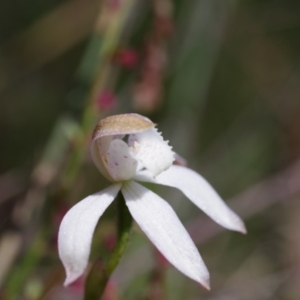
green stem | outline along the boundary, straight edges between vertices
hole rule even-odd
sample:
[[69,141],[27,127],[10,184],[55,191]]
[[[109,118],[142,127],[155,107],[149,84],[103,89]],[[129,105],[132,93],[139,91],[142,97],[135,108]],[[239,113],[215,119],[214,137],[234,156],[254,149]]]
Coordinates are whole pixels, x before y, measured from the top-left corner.
[[86,285],[84,299],[87,300],[99,300],[102,295],[104,291],[108,281],[112,273],[117,266],[120,260],[123,255],[130,238],[130,234],[132,223],[132,217],[125,203],[125,201],[121,193],[120,193],[116,200],[117,201],[118,227],[118,241],[116,246],[108,260],[107,264],[103,267],[99,261],[99,260],[95,262],[90,271],[87,277],[86,281]]

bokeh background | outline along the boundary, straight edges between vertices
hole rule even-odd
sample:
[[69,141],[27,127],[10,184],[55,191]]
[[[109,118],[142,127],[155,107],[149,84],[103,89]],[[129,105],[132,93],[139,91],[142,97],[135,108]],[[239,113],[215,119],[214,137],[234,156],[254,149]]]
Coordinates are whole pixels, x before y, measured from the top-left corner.
[[[91,161],[88,146],[92,130],[97,121],[105,116],[119,113],[136,112],[152,118],[177,152],[187,160],[189,166],[207,178],[229,205],[245,220],[249,232],[246,236],[224,230],[209,219],[180,193],[172,189],[152,186],[154,190],[171,204],[190,233],[210,271],[212,291],[208,292],[167,264],[135,224],[130,245],[107,287],[103,300],[132,299],[280,300],[296,300],[300,299],[300,87],[300,3],[296,0],[188,0],[47,0],[2,0],[0,4],[0,215],[0,299],[83,299],[84,277],[68,288],[62,287],[64,272],[57,253],[57,232],[62,217],[74,203],[108,185]],[[91,261],[104,264],[116,241],[115,212],[113,204],[100,221],[94,237]]]

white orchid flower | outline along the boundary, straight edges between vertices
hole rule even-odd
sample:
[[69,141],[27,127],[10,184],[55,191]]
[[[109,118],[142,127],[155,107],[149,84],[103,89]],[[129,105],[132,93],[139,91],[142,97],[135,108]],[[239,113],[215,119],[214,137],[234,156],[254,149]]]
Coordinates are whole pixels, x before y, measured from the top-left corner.
[[172,164],[174,160],[174,153],[150,120],[138,114],[126,114],[108,117],[100,121],[95,129],[91,145],[91,154],[95,164],[103,175],[114,184],[107,188],[82,200],[69,210],[63,219],[60,226],[58,238],[59,254],[66,271],[65,285],[70,284],[82,275],[87,267],[91,246],[93,233],[99,219],[103,213],[116,197],[120,190],[123,195],[127,206],[134,219],[150,240],[172,265],[184,274],[209,289],[209,273],[197,249],[188,233],[169,204],[159,196],[143,186],[138,181],[155,183],[177,188],[198,207],[219,224],[226,228],[245,233],[245,227],[243,222],[222,200],[206,180],[197,173],[188,168]]

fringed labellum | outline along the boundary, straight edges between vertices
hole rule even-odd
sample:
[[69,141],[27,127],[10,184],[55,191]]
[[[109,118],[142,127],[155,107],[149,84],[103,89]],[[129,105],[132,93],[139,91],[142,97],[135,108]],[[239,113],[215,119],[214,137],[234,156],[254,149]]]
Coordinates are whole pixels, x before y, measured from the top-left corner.
[[132,179],[138,172],[144,169],[148,170],[154,177],[171,166],[174,160],[174,154],[166,141],[164,141],[160,133],[154,128],[155,124],[148,119],[138,114],[126,114],[122,115],[117,115],[105,118],[98,123],[94,131],[91,146],[91,153],[94,163],[105,177],[112,182],[118,182]]

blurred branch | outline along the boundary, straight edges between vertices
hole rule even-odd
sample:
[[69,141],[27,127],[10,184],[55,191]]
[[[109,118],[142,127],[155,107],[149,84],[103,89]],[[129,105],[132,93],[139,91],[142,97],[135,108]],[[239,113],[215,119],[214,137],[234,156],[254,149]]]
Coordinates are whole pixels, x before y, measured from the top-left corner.
[[182,107],[183,112],[187,107],[186,102],[181,101],[184,99],[195,108],[197,106],[200,112],[199,118],[204,107],[213,73],[222,44],[226,35],[227,26],[236,7],[237,0],[227,1],[209,0],[211,1],[187,1],[186,6],[189,11],[189,17],[185,16],[186,12],[183,10],[179,19],[177,31],[172,47],[170,68],[173,77],[169,88],[169,96],[175,104],[172,110],[175,114],[175,107]]
[[[13,271],[9,279],[9,288],[5,290],[7,298],[19,294],[26,277],[30,275],[34,267],[45,254],[47,242],[45,234],[50,234],[44,229],[51,224],[45,222],[41,224],[41,213],[46,203],[51,206],[56,198],[67,197],[72,191],[81,168],[85,160],[91,133],[97,119],[101,116],[97,103],[98,95],[105,87],[110,77],[112,69],[112,54],[120,43],[122,34],[130,20],[130,16],[137,1],[133,0],[121,1],[117,8],[109,7],[109,2],[101,1],[102,7],[98,14],[97,23],[92,34],[91,40],[96,41],[96,48],[91,53],[88,48],[82,62],[89,60],[95,67],[90,70],[86,77],[79,78],[80,82],[85,88],[85,102],[80,113],[82,121],[78,126],[72,119],[68,122],[58,122],[50,138],[41,161],[34,170],[32,176],[32,182],[24,201],[15,211],[15,223],[22,226],[22,236],[25,242],[22,249],[25,253],[20,263],[23,267],[21,274]],[[49,186],[55,181],[60,184],[49,192]],[[45,29],[54,22],[53,15],[51,21],[46,21]],[[67,30],[63,28],[57,28],[57,32],[64,31],[67,35]],[[44,60],[32,66],[36,67],[48,60]],[[39,251],[35,251],[35,246],[40,243]],[[81,9],[77,6],[76,11],[82,13]],[[78,19],[74,18],[73,22],[78,23]],[[86,5],[84,1],[79,1],[82,5]],[[66,26],[69,26],[70,20],[68,20]],[[28,261],[35,262],[28,265]],[[107,268],[113,268],[110,264]],[[69,151],[72,145],[72,152]]]
[[1,193],[0,194],[0,205],[12,198],[19,195],[23,192],[24,192],[26,187],[25,180],[24,176],[19,171],[13,170],[1,175],[0,180],[0,189]]
[[[299,19],[300,9],[298,3],[292,1],[287,5],[283,2],[266,2],[256,3],[253,8],[253,15],[255,15],[255,22],[260,25],[263,33],[268,33],[268,34],[280,31],[284,31],[294,29],[299,27],[300,23],[300,17]],[[256,26],[253,26],[253,23],[250,22],[241,27],[235,28],[239,33],[242,36],[254,34],[257,34]]]
[[[226,279],[221,288],[219,288],[217,292],[212,292],[209,296],[204,299],[211,300],[224,299],[223,296],[226,295],[232,299],[238,299],[242,295],[244,300],[250,300],[254,299],[258,300],[277,299],[275,296],[279,288],[291,278],[293,272],[294,266],[289,267],[284,270],[275,272],[271,274],[266,270],[258,268],[249,272],[252,266],[261,264],[261,249],[259,249],[260,245],[258,245],[254,251],[249,254],[233,273],[228,277]],[[244,298],[245,294],[246,298]]]
[[15,259],[17,254],[18,254],[21,244],[21,236],[18,232],[9,231],[4,234],[1,238],[0,243],[0,287],[11,265]]
[[[137,0],[126,0],[121,3],[116,11],[107,7],[108,4],[104,2],[102,8],[98,17],[96,26],[93,33],[100,39],[98,50],[96,54],[97,56],[93,58],[96,65],[96,68],[92,70],[92,76],[89,88],[86,94],[85,105],[82,114],[82,120],[80,125],[81,131],[74,140],[74,150],[68,161],[68,162],[62,175],[62,182],[65,189],[70,189],[78,173],[86,155],[92,130],[96,122],[101,116],[99,109],[97,107],[97,100],[101,92],[105,89],[113,69],[111,60],[113,52],[119,44],[123,32],[126,28],[126,23],[130,21],[130,17]],[[85,61],[86,57],[82,59]]]
[[264,31],[264,27],[250,16],[248,12],[240,13],[241,28],[245,22],[250,23],[256,35],[248,36],[246,40],[242,40],[239,60],[242,67],[256,89],[260,97],[266,101],[274,115],[279,122],[283,129],[288,131],[289,144],[293,146],[289,148],[295,152],[291,154],[296,158],[300,154],[299,121],[300,106],[299,95],[300,91],[299,84],[299,72],[291,58],[288,47],[284,44],[271,39]]
[[246,280],[239,284],[227,286],[221,289],[216,293],[203,299],[210,300],[238,299],[243,295],[243,300],[253,300],[251,299],[260,300],[272,300],[281,299],[276,297],[278,290],[282,284],[288,280],[289,271],[282,272],[277,272],[267,276],[260,277],[250,280],[251,279]]
[[45,16],[44,16],[23,32],[14,37],[1,48],[0,55],[0,92],[30,71],[41,67],[66,52],[89,36],[92,31],[98,12],[99,4],[99,0],[75,0],[66,2]]
[[[12,217],[14,225],[20,228],[19,232],[14,234],[18,239],[18,243],[11,239],[7,241],[11,243],[10,247],[11,259],[6,259],[6,269],[8,270],[20,252],[28,250],[25,256],[31,262],[35,262],[39,261],[40,257],[44,252],[46,241],[42,241],[42,235],[38,233],[35,237],[36,231],[40,231],[42,227],[37,225],[41,220],[35,216],[40,216],[41,211],[45,202],[47,195],[46,187],[55,180],[58,173],[61,168],[69,147],[70,140],[77,131],[77,127],[70,119],[62,117],[58,120],[41,159],[32,173],[30,186],[23,200],[17,203],[14,209]],[[6,287],[6,295],[8,298],[18,291],[19,284],[23,284],[24,280],[35,265],[28,263],[26,259],[20,262],[22,269],[22,273],[18,270],[11,274],[9,283]],[[0,286],[3,284],[4,276],[0,277]],[[10,233],[4,233],[3,239]]]
[[49,184],[55,180],[63,166],[64,161],[69,149],[70,143],[79,130],[77,123],[70,119],[62,116],[57,122],[53,129],[52,133],[47,144],[43,155],[40,161],[34,169],[31,178],[31,186],[28,191],[23,202],[18,205],[15,210],[14,215],[15,224],[22,226],[29,223],[32,218],[38,207],[41,208],[46,197],[46,193],[45,189]]
[[42,227],[40,225],[38,234],[34,237],[31,241],[30,247],[26,248],[24,246],[24,236],[19,235],[20,242],[16,246],[15,252],[15,256],[12,258],[8,267],[13,263],[16,256],[22,249],[23,251],[27,250],[26,255],[25,254],[26,259],[21,259],[18,263],[18,268],[12,270],[8,281],[6,277],[5,288],[5,299],[15,299],[15,295],[21,295],[20,287],[24,285],[29,278],[29,273],[30,275],[32,271],[38,264],[42,256],[47,249],[47,245],[48,241],[44,237]]
[[[228,202],[228,205],[235,211],[245,220],[250,218],[264,211],[270,207],[278,203],[292,198],[300,194],[300,160],[298,160],[285,170],[249,188],[245,191],[238,195]],[[185,225],[196,244],[202,244],[225,230],[208,219],[203,217],[199,217]]]

